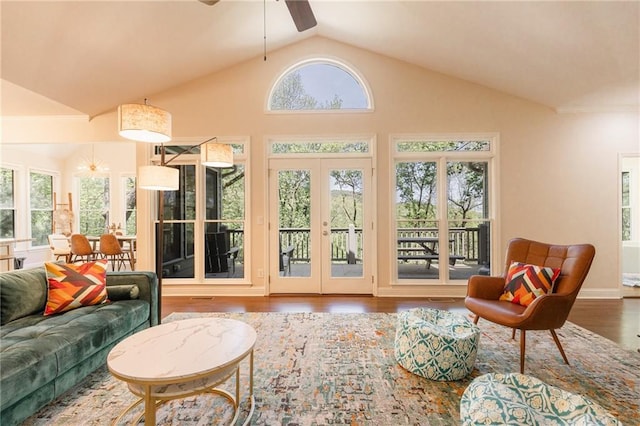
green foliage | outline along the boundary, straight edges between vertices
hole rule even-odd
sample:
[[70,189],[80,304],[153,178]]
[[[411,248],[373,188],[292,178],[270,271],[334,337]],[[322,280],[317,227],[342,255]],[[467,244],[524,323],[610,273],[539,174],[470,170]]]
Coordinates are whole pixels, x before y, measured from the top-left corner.
[[51,234],[53,219],[53,177],[47,174],[32,172],[30,174],[30,193],[31,223],[31,237],[35,246],[48,244],[48,234]]
[[109,225],[109,178],[105,177],[81,177],[79,180],[79,227],[78,232],[87,235],[98,236],[106,232]]
[[280,228],[310,228],[311,189],[310,172],[307,170],[281,170],[278,177],[279,187],[279,220]]
[[0,168],[0,238],[13,238],[15,234],[14,183],[13,170],[4,168]]
[[272,110],[306,110],[329,109],[341,109],[343,101],[336,93],[331,101],[321,102],[306,92],[301,75],[299,71],[293,71],[285,76],[280,82],[273,93],[270,106]]
[[[408,227],[418,227],[423,226],[425,220],[437,220],[437,162],[426,162],[416,161],[397,163],[396,171],[397,218]],[[485,181],[487,162],[448,162],[447,167],[447,214],[451,226],[475,226],[468,220],[486,218],[486,194]]]
[[245,173],[243,165],[237,165],[230,171],[222,170],[222,215],[223,219],[232,220],[243,220],[245,215]]

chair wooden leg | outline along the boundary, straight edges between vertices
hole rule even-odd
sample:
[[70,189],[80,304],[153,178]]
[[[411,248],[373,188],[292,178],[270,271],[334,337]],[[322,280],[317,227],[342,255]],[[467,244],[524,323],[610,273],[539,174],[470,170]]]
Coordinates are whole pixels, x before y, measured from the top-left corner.
[[551,334],[559,350],[564,361],[567,365],[570,365],[564,351],[555,331],[556,330],[550,329]]
[[[520,331],[521,335],[520,342],[520,374],[524,374],[525,357],[526,337],[526,330],[522,329]],[[515,333],[515,328],[514,331]]]
[[480,315],[475,315],[475,317],[473,321],[475,325],[476,323],[476,326],[478,322],[480,317],[478,316]]
[[516,339],[515,338],[516,330],[514,327],[512,330],[512,340]]

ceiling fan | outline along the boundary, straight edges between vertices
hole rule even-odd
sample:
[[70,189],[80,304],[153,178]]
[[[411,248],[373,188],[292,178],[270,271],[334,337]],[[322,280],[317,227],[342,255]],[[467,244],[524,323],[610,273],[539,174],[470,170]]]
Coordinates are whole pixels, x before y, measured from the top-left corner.
[[[308,0],[284,0],[288,8],[298,32],[302,32],[311,28],[317,25],[317,22],[314,15]],[[219,2],[219,0],[198,0],[203,3],[212,6]]]

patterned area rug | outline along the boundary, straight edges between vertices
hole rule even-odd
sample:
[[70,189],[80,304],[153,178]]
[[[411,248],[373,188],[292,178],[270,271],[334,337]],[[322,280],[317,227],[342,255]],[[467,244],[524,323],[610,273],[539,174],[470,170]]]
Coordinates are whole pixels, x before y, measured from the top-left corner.
[[[461,395],[472,379],[488,372],[510,372],[519,370],[519,339],[511,340],[511,330],[480,320],[482,333],[475,367],[470,377],[454,382],[434,382],[411,374],[396,363],[393,351],[397,314],[263,313],[175,313],[165,321],[202,317],[224,317],[245,321],[256,329],[258,336],[255,348],[255,388],[256,409],[250,423],[258,425],[459,425],[459,404]],[[571,364],[565,366],[549,332],[527,332],[526,373],[565,390],[582,395],[598,403],[628,425],[640,425],[640,354],[620,348],[611,342],[568,322],[558,333]],[[27,420],[25,425],[108,425],[135,399],[125,384],[111,377],[105,368],[101,368],[79,385]],[[162,425],[228,424],[233,415],[229,404],[220,396],[202,395],[165,403],[158,408],[157,421]],[[247,414],[248,360],[241,364],[241,424]],[[233,377],[223,387],[233,392]]]

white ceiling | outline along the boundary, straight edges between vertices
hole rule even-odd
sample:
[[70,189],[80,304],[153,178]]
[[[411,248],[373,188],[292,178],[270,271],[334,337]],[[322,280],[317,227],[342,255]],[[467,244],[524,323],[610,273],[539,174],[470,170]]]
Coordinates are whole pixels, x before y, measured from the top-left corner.
[[[283,0],[266,0],[267,47],[270,51],[313,36],[329,38],[493,88],[561,110],[627,110],[638,108],[640,95],[640,1],[489,2],[368,0],[353,1],[310,0],[319,26],[303,33],[297,33]],[[139,101],[150,95],[263,54],[263,1],[222,0],[212,7],[195,0],[153,1],[1,1],[0,5],[2,32],[2,115],[85,114],[92,116],[114,109],[119,103]]]

